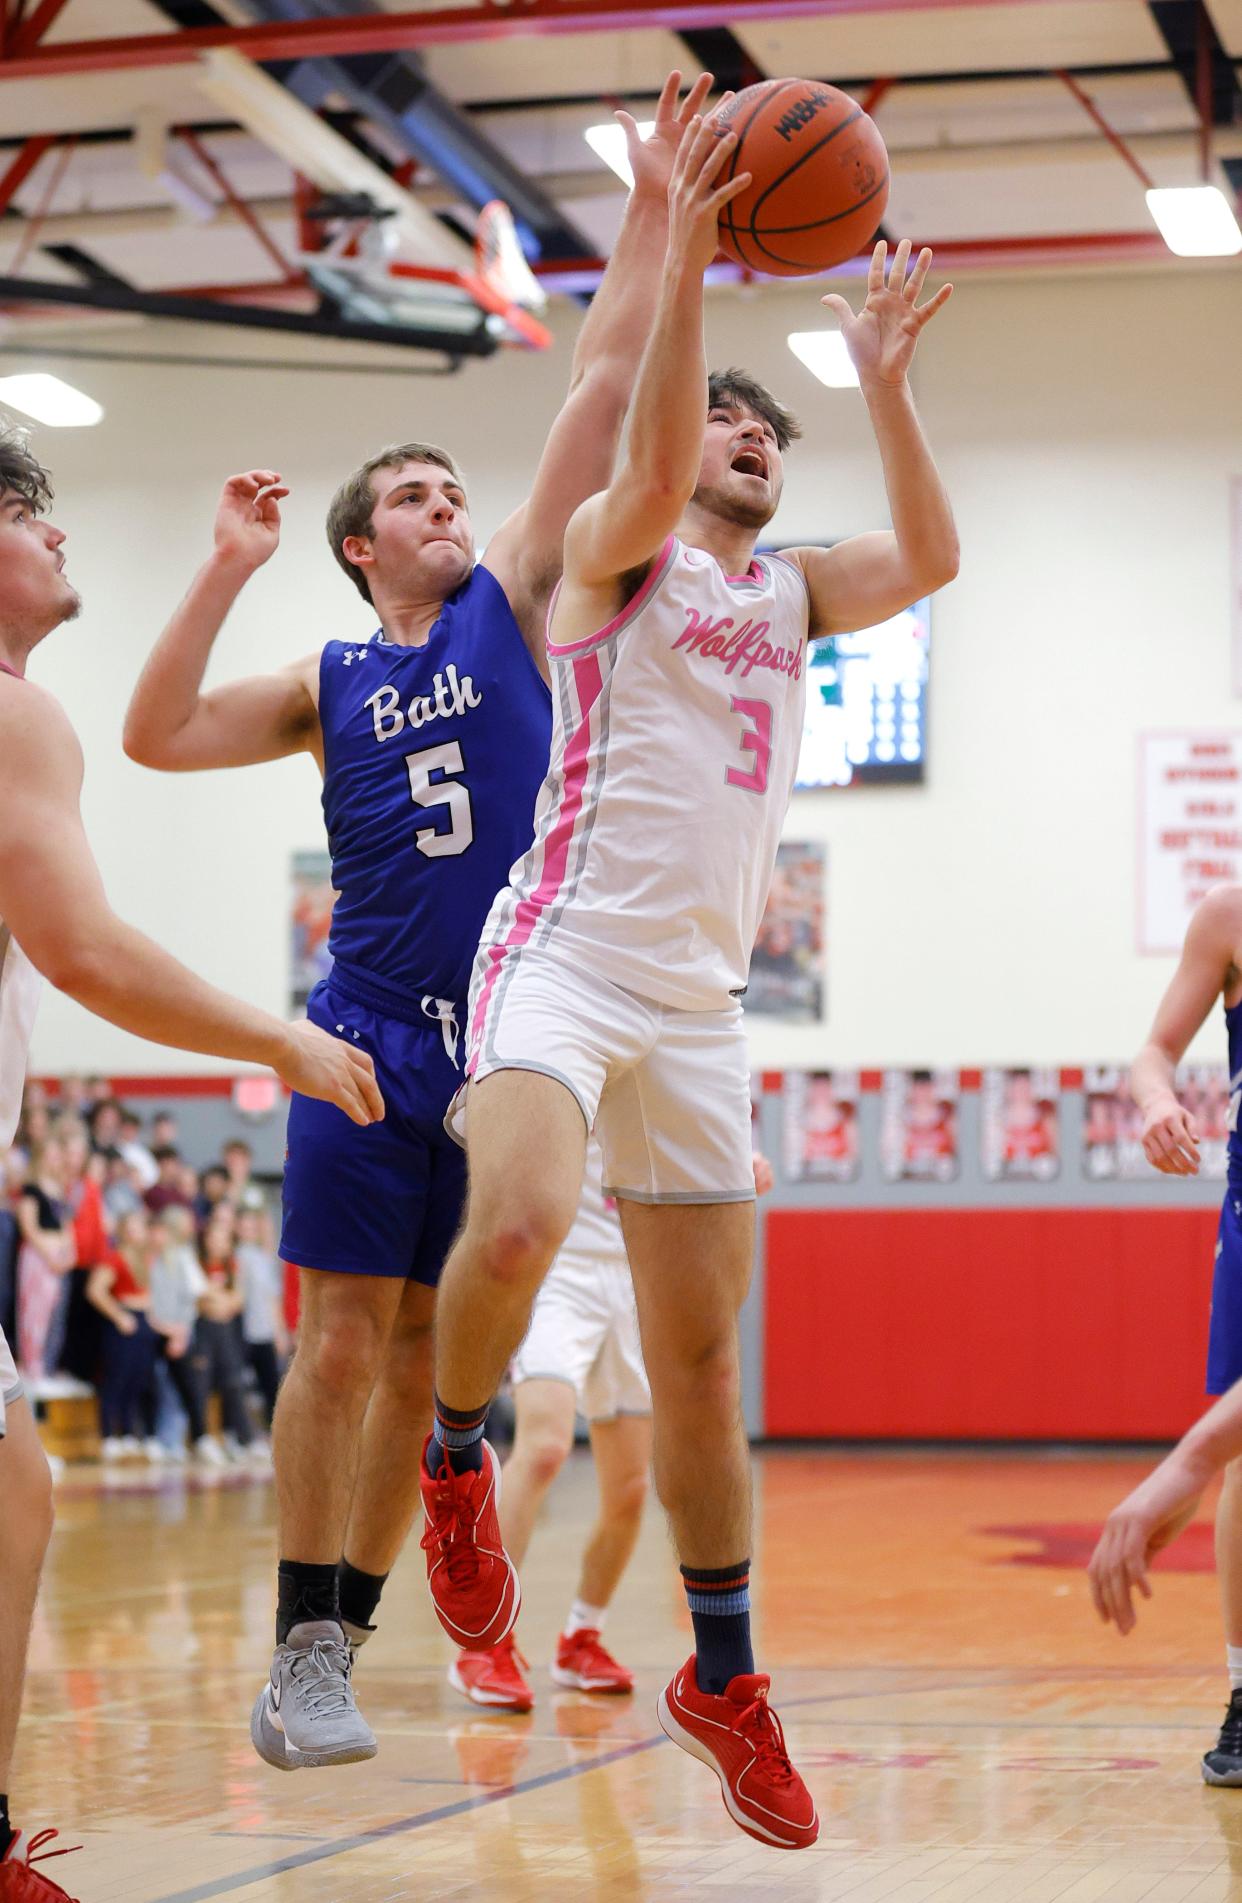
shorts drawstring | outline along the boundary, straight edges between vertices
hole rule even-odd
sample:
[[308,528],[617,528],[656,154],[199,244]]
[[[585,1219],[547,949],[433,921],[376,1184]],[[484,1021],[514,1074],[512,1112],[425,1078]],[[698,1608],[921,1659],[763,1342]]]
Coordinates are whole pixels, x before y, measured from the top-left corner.
[[455,1069],[460,1069],[457,1054],[460,1032],[453,1003],[447,1000],[424,995],[422,1002],[422,1010],[425,1015],[439,1022],[446,1052]]

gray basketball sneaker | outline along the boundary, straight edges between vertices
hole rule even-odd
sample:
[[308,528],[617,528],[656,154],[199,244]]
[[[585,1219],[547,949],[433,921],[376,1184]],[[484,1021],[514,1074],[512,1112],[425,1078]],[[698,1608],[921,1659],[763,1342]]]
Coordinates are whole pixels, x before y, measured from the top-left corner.
[[350,1680],[352,1660],[341,1626],[331,1620],[300,1623],[291,1630],[286,1643],[276,1648],[269,1680],[258,1697],[252,1713],[251,1736],[256,1751],[269,1765],[282,1770],[336,1765],[373,1758],[378,1748],[374,1735],[358,1711]]

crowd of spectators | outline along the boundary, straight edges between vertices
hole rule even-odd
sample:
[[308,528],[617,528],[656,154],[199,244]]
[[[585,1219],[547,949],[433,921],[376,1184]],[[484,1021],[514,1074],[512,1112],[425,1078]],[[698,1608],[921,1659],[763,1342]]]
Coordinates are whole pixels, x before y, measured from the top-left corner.
[[[275,1228],[267,1196],[253,1177],[251,1147],[240,1137],[226,1142],[219,1157],[198,1168],[183,1155],[176,1116],[160,1110],[147,1120],[114,1098],[105,1080],[70,1077],[53,1093],[36,1081],[28,1083],[15,1144],[0,1156],[0,1319],[33,1399],[92,1392],[97,1396],[101,1455],[106,1460],[263,1461],[286,1348],[283,1314],[283,1270],[275,1251]],[[210,1432],[212,1396],[218,1397],[222,1434]]]

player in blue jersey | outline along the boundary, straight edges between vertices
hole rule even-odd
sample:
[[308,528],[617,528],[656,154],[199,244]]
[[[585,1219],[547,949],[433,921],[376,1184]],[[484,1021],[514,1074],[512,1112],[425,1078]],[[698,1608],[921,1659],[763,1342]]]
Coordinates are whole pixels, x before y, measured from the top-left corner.
[[372,1055],[389,1110],[378,1141],[354,1143],[349,1123],[295,1097],[290,1111],[282,1255],[305,1270],[298,1348],[279,1400],[273,1432],[280,1542],[276,1659],[251,1721],[256,1750],[280,1769],[372,1757],[376,1741],[354,1704],[347,1639],[362,1640],[418,1505],[420,1453],[431,1415],[430,1331],[436,1282],[462,1212],[465,1156],[443,1131],[443,1116],[461,1078],[459,1043],[473,958],[490,903],[532,838],[535,797],[547,767],[552,723],[543,631],[568,520],[583,498],[605,487],[655,302],[667,238],[667,184],[682,135],[711,84],[704,74],[679,109],[677,73],[663,90],[648,142],[624,114],[635,184],[611,264],[578,340],[568,397],[547,438],[529,499],[491,538],[478,567],[465,488],[451,454],[428,443],[407,443],[371,459],[340,487],[327,519],[333,554],[381,622],[370,641],[336,641],[280,673],[201,691],[211,647],[240,588],[277,548],[285,486],[276,470],[253,470],[228,481],[215,522],[215,549],[161,639],[130,702],[125,745],[132,757],[166,771],[238,766],[308,751],[320,765],[337,900],[329,944],[334,970],[309,1001],[311,1019]]
[[[1198,1174],[1201,1133],[1192,1114],[1178,1099],[1175,1088],[1176,1067],[1218,1000],[1223,1000],[1230,1076],[1228,1177],[1217,1236],[1206,1380],[1207,1393],[1220,1396],[1242,1378],[1242,1136],[1237,1128],[1242,1085],[1242,884],[1215,887],[1198,905],[1189,925],[1179,966],[1161,1002],[1150,1035],[1131,1068],[1132,1091],[1143,1116],[1143,1148],[1149,1162],[1163,1173],[1184,1177]],[[1216,1517],[1216,1550],[1226,1642],[1231,1699],[1217,1744],[1203,1757],[1203,1777],[1210,1784],[1242,1786],[1242,1459],[1230,1452]],[[1168,1487],[1143,1495],[1148,1504],[1161,1502]],[[1208,1474],[1200,1474],[1191,1495],[1199,1493]],[[1174,1535],[1166,1525],[1156,1548]],[[1111,1543],[1101,1564],[1107,1572]],[[1213,1410],[1207,1421],[1217,1421],[1220,1410]],[[1151,1527],[1165,1525],[1159,1515]]]

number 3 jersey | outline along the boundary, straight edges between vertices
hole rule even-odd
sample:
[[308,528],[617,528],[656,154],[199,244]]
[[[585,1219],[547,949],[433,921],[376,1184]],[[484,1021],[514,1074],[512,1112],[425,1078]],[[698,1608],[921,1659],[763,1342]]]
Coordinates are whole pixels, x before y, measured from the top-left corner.
[[538,948],[579,963],[644,998],[694,1012],[723,1007],[744,988],[794,777],[803,724],[809,603],[802,571],[781,556],[758,557],[743,577],[727,577],[712,556],[670,537],[641,588],[617,617],[592,637],[548,648],[553,673],[554,729],[550,766],[539,795],[533,844],[498,897],[484,934],[476,983],[498,959]]
[[336,896],[328,947],[334,960],[411,994],[464,1002],[480,932],[495,895],[530,844],[536,795],[547,769],[551,731],[550,698],[499,582],[479,565],[449,599],[421,648],[388,643],[379,633],[364,643],[328,642],[320,660],[319,711],[324,747],[323,803]]

